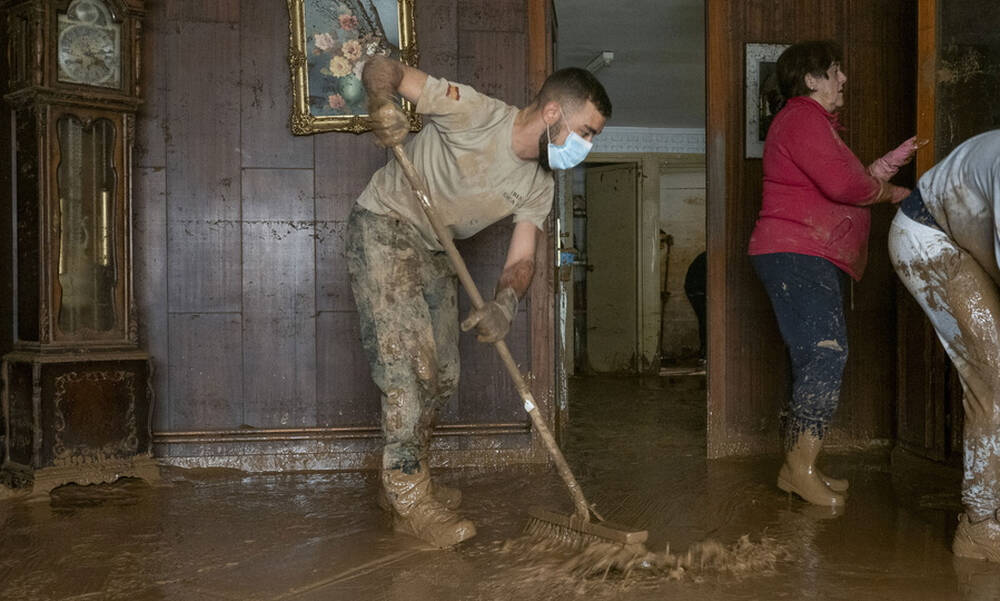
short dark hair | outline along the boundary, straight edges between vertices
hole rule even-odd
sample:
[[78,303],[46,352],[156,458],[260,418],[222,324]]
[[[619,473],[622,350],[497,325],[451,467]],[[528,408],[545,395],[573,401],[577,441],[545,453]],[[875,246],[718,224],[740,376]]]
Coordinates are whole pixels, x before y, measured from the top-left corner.
[[567,104],[567,110],[575,110],[588,101],[592,102],[599,113],[607,119],[611,119],[612,109],[612,104],[605,89],[598,79],[590,72],[584,69],[573,67],[556,70],[546,79],[536,97],[537,106],[542,107],[550,101],[555,101]]
[[782,95],[786,99],[798,96],[808,95],[811,91],[806,84],[804,79],[807,74],[817,77],[827,77],[827,71],[832,64],[842,62],[842,50],[838,44],[829,40],[799,42],[790,46],[777,58],[776,71],[779,89]]

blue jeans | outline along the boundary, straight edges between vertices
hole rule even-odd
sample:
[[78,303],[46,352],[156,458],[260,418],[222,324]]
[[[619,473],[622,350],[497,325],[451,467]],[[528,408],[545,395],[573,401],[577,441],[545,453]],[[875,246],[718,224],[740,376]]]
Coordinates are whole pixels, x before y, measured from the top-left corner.
[[847,332],[843,308],[843,288],[846,276],[838,267],[823,258],[792,253],[774,253],[751,256],[751,261],[770,298],[782,337],[790,355],[792,370],[792,399],[782,417],[786,450],[793,446],[799,435],[807,431],[822,439],[838,404],[843,374],[848,354]]

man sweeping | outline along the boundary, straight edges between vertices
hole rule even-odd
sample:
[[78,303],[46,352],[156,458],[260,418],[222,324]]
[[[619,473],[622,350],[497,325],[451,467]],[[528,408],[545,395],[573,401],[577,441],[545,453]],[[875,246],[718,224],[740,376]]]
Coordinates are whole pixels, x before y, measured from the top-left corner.
[[890,256],[897,273],[934,325],[938,337],[959,374],[963,390],[964,422],[964,473],[962,496],[964,508],[953,542],[953,552],[958,556],[1000,562],[1000,365],[1000,153],[1000,129],[968,139],[921,177],[915,190],[901,205],[890,230]]
[[[611,103],[601,84],[586,70],[571,68],[552,73],[530,105],[520,109],[484,95],[470,87],[434,77],[390,58],[376,57],[367,62],[363,76],[374,131],[379,144],[389,148],[403,143],[439,214],[455,239],[467,238],[511,214],[515,224],[494,298],[462,320],[462,330],[476,329],[479,341],[491,343],[504,338],[533,276],[536,239],[551,208],[554,186],[551,169],[569,169],[582,162],[611,113]],[[381,504],[392,512],[394,528],[443,549],[475,535],[475,525],[454,511],[461,501],[461,492],[431,481],[427,455],[437,412],[456,391],[459,373],[457,294],[457,278],[398,163],[392,158],[374,174],[355,204],[348,221],[346,254],[361,325],[361,336],[375,382],[382,392],[382,428],[385,441],[381,471]],[[395,97],[407,98],[425,118],[422,130],[407,140],[409,124]]]

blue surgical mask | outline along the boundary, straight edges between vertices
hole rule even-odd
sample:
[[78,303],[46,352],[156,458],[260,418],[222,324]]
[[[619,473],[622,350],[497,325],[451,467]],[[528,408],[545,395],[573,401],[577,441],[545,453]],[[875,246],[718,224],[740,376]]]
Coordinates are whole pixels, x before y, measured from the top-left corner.
[[552,143],[548,128],[545,129],[549,140],[547,150],[549,166],[554,169],[560,169],[564,170],[573,168],[582,162],[589,153],[592,147],[592,143],[584,139],[575,132],[571,130],[563,144],[560,147]]

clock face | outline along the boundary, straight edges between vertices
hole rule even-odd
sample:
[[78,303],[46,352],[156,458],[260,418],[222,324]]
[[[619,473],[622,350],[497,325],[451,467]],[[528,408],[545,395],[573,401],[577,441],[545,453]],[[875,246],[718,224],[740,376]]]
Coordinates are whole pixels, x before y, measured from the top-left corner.
[[111,88],[118,88],[120,84],[120,50],[117,33],[115,29],[91,25],[60,22],[59,45],[58,49],[59,81]]

